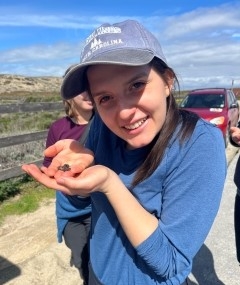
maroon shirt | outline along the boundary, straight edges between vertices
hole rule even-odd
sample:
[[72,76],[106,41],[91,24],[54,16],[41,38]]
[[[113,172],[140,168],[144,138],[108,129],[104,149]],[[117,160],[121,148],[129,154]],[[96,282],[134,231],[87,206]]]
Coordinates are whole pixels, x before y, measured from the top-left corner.
[[[52,124],[49,129],[47,138],[46,143],[46,148],[54,144],[58,141],[62,139],[72,139],[79,140],[84,131],[87,124],[81,125],[79,125],[73,122],[69,117],[65,116],[65,117],[59,119],[52,123]],[[48,157],[44,157],[43,165],[47,167],[49,166],[52,160],[52,158]]]

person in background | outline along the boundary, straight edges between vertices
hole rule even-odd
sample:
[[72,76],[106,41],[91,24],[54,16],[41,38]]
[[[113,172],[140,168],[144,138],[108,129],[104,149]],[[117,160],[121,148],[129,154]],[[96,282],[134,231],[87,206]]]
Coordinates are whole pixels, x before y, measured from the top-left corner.
[[[240,266],[240,157],[239,157],[236,165],[234,177],[234,182],[237,188],[236,197],[235,195],[234,215],[234,228],[235,234],[236,254],[237,260]],[[240,122],[238,122],[238,126],[236,127],[232,127],[230,130],[230,141],[233,146],[238,147],[240,146]]]
[[[88,284],[88,267],[89,257],[88,242],[91,218],[91,212],[90,197],[86,198],[83,198],[76,195],[72,196],[65,194],[57,190],[56,193],[56,206],[57,228],[57,234],[58,242],[62,243],[62,237],[64,237],[65,244],[71,251],[71,256],[70,265],[76,267],[79,271],[80,275],[83,280],[84,284]],[[57,120],[50,126],[46,142],[46,148],[54,144],[58,141],[64,139],[74,139],[79,141],[83,144],[85,143],[85,139],[88,131],[89,125],[88,125],[93,116],[93,106],[86,91],[68,100],[63,100],[66,116],[63,117]],[[47,167],[51,164],[52,158],[44,156],[43,166]],[[72,67],[65,72],[67,73]]]
[[[49,168],[39,168],[35,165],[23,165],[22,169],[46,186],[60,190],[69,195],[91,196],[92,209],[92,217],[90,241],[89,285],[105,285],[150,284],[173,285],[188,284],[187,278],[191,271],[194,257],[206,239],[218,211],[223,191],[227,168],[224,143],[221,132],[216,126],[203,120],[193,113],[180,110],[175,100],[174,93],[179,84],[174,70],[169,66],[158,41],[143,25],[133,19],[113,24],[103,24],[90,34],[82,51],[80,63],[72,69],[64,78],[61,89],[62,97],[67,100],[86,90],[93,101],[96,112],[85,147],[73,140],[62,140],[45,150],[45,154],[54,158]],[[67,172],[59,170],[65,164],[70,164]]]

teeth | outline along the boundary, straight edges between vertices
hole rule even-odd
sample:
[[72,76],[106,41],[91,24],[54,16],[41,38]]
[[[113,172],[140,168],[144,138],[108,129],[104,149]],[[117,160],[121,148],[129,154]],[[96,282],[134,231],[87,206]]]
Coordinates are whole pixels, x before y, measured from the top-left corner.
[[132,130],[137,128],[143,124],[146,120],[146,118],[145,118],[140,121],[130,125],[125,126],[126,129]]

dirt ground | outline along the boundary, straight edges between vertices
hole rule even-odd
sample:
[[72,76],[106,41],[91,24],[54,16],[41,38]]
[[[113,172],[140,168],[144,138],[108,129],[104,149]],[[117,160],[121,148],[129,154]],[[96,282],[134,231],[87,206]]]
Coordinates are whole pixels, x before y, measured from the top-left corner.
[[58,244],[56,237],[55,212],[55,201],[53,199],[42,205],[36,212],[19,216],[8,217],[0,228],[0,285],[4,284],[9,285],[72,285],[83,284],[78,272],[74,267],[70,267],[69,263],[70,257],[70,252],[64,243]]

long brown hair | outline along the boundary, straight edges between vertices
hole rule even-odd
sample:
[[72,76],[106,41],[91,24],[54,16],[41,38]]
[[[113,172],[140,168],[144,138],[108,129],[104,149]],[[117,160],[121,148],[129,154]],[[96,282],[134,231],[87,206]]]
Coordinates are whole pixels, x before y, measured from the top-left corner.
[[66,115],[71,118],[75,117],[76,116],[75,107],[75,103],[73,99],[68,99],[70,100],[63,100],[64,107]]
[[[170,94],[167,98],[167,109],[166,118],[161,130],[154,139],[153,146],[151,150],[143,163],[136,172],[132,185],[132,188],[143,181],[151,175],[156,169],[161,162],[163,158],[166,149],[171,139],[173,134],[178,126],[181,125],[178,135],[181,144],[189,137],[190,137],[194,129],[199,118],[197,115],[179,109],[174,96],[175,90],[179,89],[179,83],[176,75],[174,71],[158,58],[154,58],[151,63],[152,67],[157,71],[168,86],[170,90]],[[171,89],[169,85],[169,74],[174,81],[174,88]]]

